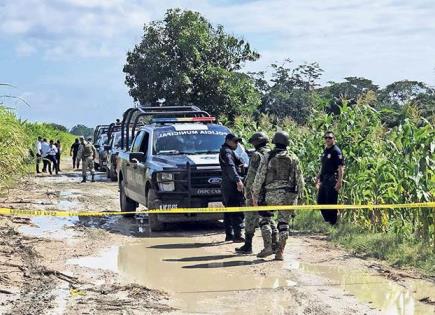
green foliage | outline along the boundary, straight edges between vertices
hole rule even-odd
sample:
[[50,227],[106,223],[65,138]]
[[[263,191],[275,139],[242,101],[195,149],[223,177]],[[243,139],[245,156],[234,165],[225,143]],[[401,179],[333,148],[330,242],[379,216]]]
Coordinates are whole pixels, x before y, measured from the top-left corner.
[[13,112],[0,105],[0,190],[6,186],[9,181],[27,172],[30,166],[34,166],[34,154],[37,137],[41,136],[50,140],[59,140],[66,147],[72,143],[74,137],[70,134],[53,127],[52,124],[40,123],[32,123],[24,121],[20,121]]
[[401,267],[412,267],[420,269],[424,273],[430,276],[435,276],[435,254],[427,244],[423,242],[410,239],[405,240],[392,233],[373,233],[358,226],[347,224],[339,226],[337,230],[330,229],[330,236],[333,241],[340,244],[357,255],[373,257],[385,260],[394,266]]
[[[435,129],[431,123],[417,115],[408,115],[402,124],[390,129],[383,125],[380,112],[371,107],[371,93],[366,93],[355,105],[351,106],[344,102],[338,114],[327,114],[324,109],[328,104],[319,98],[303,126],[290,119],[277,121],[263,114],[256,120],[248,116],[242,116],[234,119],[233,130],[247,140],[254,131],[265,131],[270,137],[277,130],[282,129],[290,133],[291,149],[300,159],[303,167],[306,185],[305,198],[304,203],[315,204],[317,192],[314,183],[314,179],[320,168],[320,158],[323,148],[323,133],[327,130],[333,130],[337,137],[337,141],[346,158],[346,167],[345,182],[340,195],[340,202],[347,204],[390,204],[434,201],[435,191],[435,161],[433,157],[435,149]],[[417,240],[435,249],[435,209],[404,209],[380,210],[370,210],[344,211],[341,216],[344,223],[353,224],[373,233],[385,233],[400,241]],[[305,231],[310,228],[306,223],[308,214],[295,221]],[[315,224],[318,232],[319,227]]]
[[71,128],[70,133],[77,136],[82,136],[86,138],[88,137],[92,137],[95,129],[84,126],[86,125],[78,124]]
[[141,104],[154,105],[159,101],[164,100],[167,105],[195,105],[209,111],[216,116],[226,115],[230,119],[243,112],[252,112],[259,106],[260,96],[252,81],[247,75],[237,72],[245,61],[253,61],[259,58],[259,54],[250,49],[250,45],[243,40],[225,33],[222,26],[213,27],[206,19],[197,12],[176,10],[168,10],[163,21],[155,21],[145,26],[142,40],[132,51],[128,52],[127,61],[123,70],[126,74],[126,83],[130,90],[130,95]]

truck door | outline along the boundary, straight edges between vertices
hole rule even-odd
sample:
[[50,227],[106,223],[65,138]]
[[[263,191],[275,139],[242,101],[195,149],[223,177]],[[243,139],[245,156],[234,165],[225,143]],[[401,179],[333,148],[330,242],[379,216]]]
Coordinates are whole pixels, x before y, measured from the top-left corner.
[[148,131],[143,131],[143,135],[141,145],[138,152],[143,152],[145,156],[145,160],[140,162],[136,164],[136,167],[134,173],[134,180],[135,182],[134,187],[135,191],[134,192],[137,197],[137,199],[140,203],[145,204],[146,202],[145,189],[146,181],[147,163],[147,159],[149,147],[149,141],[150,137]]
[[[136,183],[135,179],[135,175],[137,171],[137,164],[131,163],[130,161],[126,161],[125,168],[125,188],[127,195],[137,201],[137,197],[136,193],[137,189],[135,187]],[[144,135],[144,131],[139,131],[141,132],[137,133],[132,143],[131,149],[130,152],[139,152],[141,147],[142,141]]]

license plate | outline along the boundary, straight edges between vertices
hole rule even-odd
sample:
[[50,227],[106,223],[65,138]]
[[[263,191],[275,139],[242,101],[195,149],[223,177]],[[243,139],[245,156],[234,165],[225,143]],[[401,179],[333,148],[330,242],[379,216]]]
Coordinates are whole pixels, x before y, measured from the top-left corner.
[[195,190],[194,189],[194,194],[197,195],[220,195],[221,193],[221,189],[219,188],[199,188]]
[[209,208],[223,208],[224,206],[222,202],[209,202],[208,205]]

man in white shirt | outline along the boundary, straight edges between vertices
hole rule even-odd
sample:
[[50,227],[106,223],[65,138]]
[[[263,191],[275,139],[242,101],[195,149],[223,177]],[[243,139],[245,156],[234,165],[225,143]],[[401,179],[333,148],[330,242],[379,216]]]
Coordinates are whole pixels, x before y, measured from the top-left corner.
[[49,173],[52,174],[52,169],[55,171],[56,175],[58,174],[58,164],[56,156],[58,152],[58,150],[53,140],[50,140],[49,149],[47,157],[50,162],[52,163],[52,168],[51,165],[50,163],[49,168]]
[[41,160],[41,147],[42,137],[39,136],[37,141],[35,145],[35,149],[36,163],[36,173],[41,173],[39,169],[39,167]]
[[41,155],[43,162],[43,167],[42,171],[45,172],[47,172],[47,167],[50,166],[50,161],[47,156],[50,150],[50,146],[46,139],[42,139],[44,140],[41,143]]

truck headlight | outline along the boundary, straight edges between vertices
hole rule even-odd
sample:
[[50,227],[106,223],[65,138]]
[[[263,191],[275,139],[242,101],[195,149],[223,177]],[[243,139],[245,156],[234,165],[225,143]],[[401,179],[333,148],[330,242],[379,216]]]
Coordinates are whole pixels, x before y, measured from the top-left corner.
[[162,172],[157,174],[157,178],[158,186],[160,191],[174,191],[175,189],[174,175],[171,173],[166,173]]

